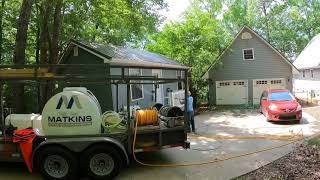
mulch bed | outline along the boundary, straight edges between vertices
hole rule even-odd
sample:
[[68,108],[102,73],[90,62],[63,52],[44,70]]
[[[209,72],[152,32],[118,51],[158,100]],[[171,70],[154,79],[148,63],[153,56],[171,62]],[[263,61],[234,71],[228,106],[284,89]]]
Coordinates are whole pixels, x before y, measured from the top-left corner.
[[269,164],[247,174],[246,174],[234,179],[237,180],[275,180],[273,179],[282,180],[307,180],[320,179],[320,147],[315,145],[309,145],[305,143],[297,146],[294,151],[283,157]]

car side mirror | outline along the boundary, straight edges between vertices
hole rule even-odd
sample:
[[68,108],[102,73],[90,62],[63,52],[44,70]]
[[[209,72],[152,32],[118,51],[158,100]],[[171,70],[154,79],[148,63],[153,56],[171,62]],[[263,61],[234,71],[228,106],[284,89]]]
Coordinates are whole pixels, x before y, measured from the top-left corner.
[[267,97],[262,97],[262,99],[260,100],[266,101],[267,99]]

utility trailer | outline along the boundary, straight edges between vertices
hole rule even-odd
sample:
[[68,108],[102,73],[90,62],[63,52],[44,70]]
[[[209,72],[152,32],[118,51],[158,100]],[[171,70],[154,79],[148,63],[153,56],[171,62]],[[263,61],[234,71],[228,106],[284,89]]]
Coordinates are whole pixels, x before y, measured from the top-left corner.
[[[25,161],[30,171],[34,170],[38,171],[47,179],[75,179],[80,174],[96,179],[111,179],[118,175],[121,169],[130,163],[130,156],[134,153],[160,150],[164,148],[179,147],[190,148],[187,139],[187,126],[186,104],[184,111],[183,122],[176,125],[166,126],[159,117],[159,124],[155,126],[147,126],[135,128],[135,119],[131,117],[130,104],[130,85],[137,83],[154,85],[156,89],[158,84],[181,82],[188,88],[188,68],[179,66],[163,67],[161,64],[157,66],[128,64],[120,63],[110,63],[105,65],[85,64],[31,65],[0,66],[0,90],[1,114],[0,161]],[[30,125],[21,125],[30,128],[34,133],[34,137],[30,139],[22,137],[19,142],[15,142],[16,135],[12,125],[7,126],[14,121],[9,118],[15,114],[8,115],[5,111],[3,86],[14,84],[35,85],[39,95],[41,86],[46,85],[53,87],[57,84],[66,87],[72,87],[53,96],[44,107],[39,106],[39,110],[43,109],[41,115],[15,115],[19,117],[31,117]],[[85,87],[79,90],[73,87],[84,87],[91,84],[107,85],[114,84],[118,88],[118,84],[125,84],[127,93],[127,103],[124,120],[125,128],[123,132],[109,132],[101,126],[101,119],[102,112],[90,115],[99,109],[99,104],[92,93],[85,91]],[[160,78],[156,76],[130,76],[126,71],[132,68],[178,70],[184,72],[184,77],[178,78]],[[107,75],[87,76],[86,70],[100,69],[113,68],[120,69],[121,75]],[[133,138],[136,131],[136,144],[144,144],[133,149]],[[20,147],[31,141],[31,145],[24,149]],[[60,74],[67,69],[73,69],[67,74]],[[97,131],[85,133],[93,128],[93,123]],[[68,122],[73,122],[66,127],[61,127]],[[187,99],[187,89],[185,88],[185,99]],[[117,104],[119,94],[116,93]],[[92,110],[90,106],[95,106]],[[74,128],[79,128],[77,132]],[[148,144],[143,142],[153,142]],[[156,97],[157,91],[154,91]],[[98,126],[95,122],[100,123]]]

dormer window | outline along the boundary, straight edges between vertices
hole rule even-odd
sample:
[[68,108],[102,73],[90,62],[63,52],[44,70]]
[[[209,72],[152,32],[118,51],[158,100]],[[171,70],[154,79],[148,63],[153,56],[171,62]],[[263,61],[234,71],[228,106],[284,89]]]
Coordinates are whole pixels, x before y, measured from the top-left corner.
[[252,48],[248,48],[250,49],[243,49],[243,60],[254,60],[254,49]]

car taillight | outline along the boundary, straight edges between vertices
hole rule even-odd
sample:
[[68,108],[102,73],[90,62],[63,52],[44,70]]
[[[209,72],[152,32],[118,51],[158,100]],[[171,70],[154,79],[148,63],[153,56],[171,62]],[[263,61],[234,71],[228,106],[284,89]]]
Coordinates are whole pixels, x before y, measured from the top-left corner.
[[302,110],[302,108],[300,104],[299,103],[296,109],[296,111],[298,111]]
[[278,108],[275,104],[271,104],[271,106],[270,104],[268,108],[273,111],[278,109]]

